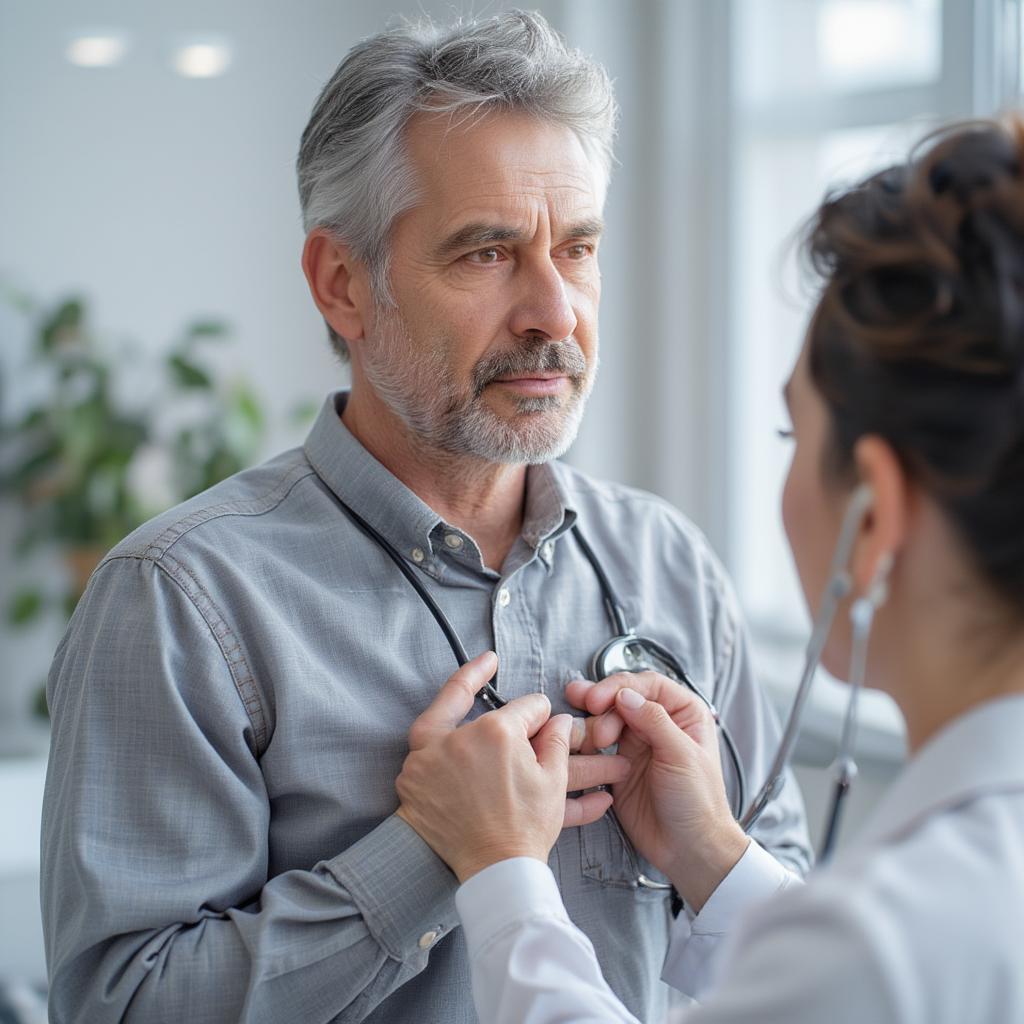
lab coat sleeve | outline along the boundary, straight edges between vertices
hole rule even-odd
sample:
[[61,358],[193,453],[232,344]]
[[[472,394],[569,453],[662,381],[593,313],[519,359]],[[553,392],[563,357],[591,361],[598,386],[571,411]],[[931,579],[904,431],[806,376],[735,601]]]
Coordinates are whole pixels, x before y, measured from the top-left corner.
[[[798,887],[760,906],[734,936],[721,981],[704,1003],[675,1011],[672,1024],[857,1024],[923,1020],[907,986],[898,980],[908,966],[886,955],[885,935],[868,911],[851,900],[821,892],[816,885]],[[481,1024],[591,1024],[635,1021],[604,983],[590,943],[569,921],[553,877],[545,865],[525,857],[495,864],[474,876],[457,891],[456,902],[465,930],[472,975],[473,995]]]
[[[802,797],[792,773],[787,770],[783,785],[751,830],[751,845],[731,876],[724,880],[698,916],[685,906],[676,921],[665,968],[671,972],[671,983],[691,997],[700,1000],[713,984],[738,913],[806,875],[813,860]],[[745,772],[745,806],[749,804],[767,778],[782,734],[779,720],[757,680],[747,636],[734,592],[723,569],[709,552],[712,571],[707,575],[715,590],[708,604],[715,654],[714,702],[736,745]],[[727,781],[735,780],[732,762],[723,755],[723,768]]]
[[427,932],[447,933],[456,923],[453,874],[402,820],[392,815],[347,849],[315,865],[270,876],[268,859],[271,810],[250,727],[210,621],[176,581],[151,559],[114,558],[98,569],[57,653],[48,688],[53,730],[43,815],[41,886],[52,1020],[64,1022],[163,1021],[214,1022],[360,1021],[391,992],[424,969],[430,953],[418,943]]
[[717,985],[702,1004],[681,1019],[681,1024],[823,1024],[902,1024],[929,1021],[928,1001],[905,940],[905,923],[871,899],[862,899],[849,875],[836,879],[819,876],[805,886],[796,886],[751,911],[732,939]]
[[539,861],[524,857],[498,862],[473,876],[457,890],[456,905],[464,928],[470,959],[474,1001],[482,1024],[581,1024],[585,1022],[639,1024],[604,982],[591,942],[569,919],[551,869]]
[[703,993],[713,987],[722,962],[728,939],[734,934],[738,921],[755,906],[792,885],[802,885],[802,879],[769,854],[756,841],[751,841],[744,854],[695,916],[685,905],[673,925],[669,948],[662,975],[665,982],[686,993]]

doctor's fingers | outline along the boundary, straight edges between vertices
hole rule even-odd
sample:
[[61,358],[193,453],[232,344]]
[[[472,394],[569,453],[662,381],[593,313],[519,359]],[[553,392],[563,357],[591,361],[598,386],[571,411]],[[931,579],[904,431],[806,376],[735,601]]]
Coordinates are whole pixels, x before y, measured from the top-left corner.
[[567,792],[574,792],[604,785],[612,785],[625,781],[629,776],[631,764],[628,759],[620,755],[573,755],[569,757],[568,770]]
[[416,751],[426,745],[438,735],[451,731],[460,724],[472,708],[477,693],[493,676],[497,668],[497,657],[494,652],[488,651],[462,666],[446,681],[429,707],[414,721],[409,734],[409,748]]
[[639,691],[623,687],[617,694],[617,705],[622,716],[631,733],[650,747],[655,758],[660,762],[682,768],[691,765],[701,749],[702,743],[679,727],[662,704],[644,698]]
[[[687,729],[709,723],[713,725],[713,718],[704,701],[684,684],[654,672],[616,673],[596,683],[576,679],[566,687],[566,699],[576,707],[584,708],[596,717],[615,710],[617,693],[625,687],[641,694],[645,699],[657,702],[665,708],[679,727]],[[615,740],[606,740],[612,726],[604,726],[597,738],[607,745]]]

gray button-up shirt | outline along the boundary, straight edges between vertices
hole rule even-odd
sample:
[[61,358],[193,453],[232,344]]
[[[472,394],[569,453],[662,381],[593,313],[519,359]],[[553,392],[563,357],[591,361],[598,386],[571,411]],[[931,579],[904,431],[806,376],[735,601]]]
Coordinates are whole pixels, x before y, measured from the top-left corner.
[[[734,598],[704,539],[680,514],[654,496],[593,480],[559,463],[529,469],[524,527],[499,574],[487,568],[472,537],[445,522],[371,456],[338,418],[345,394],[329,398],[304,447],[236,476],[142,527],[113,550],[96,571],[56,654],[48,689],[53,735],[44,806],[42,892],[53,1020],[204,1022],[474,1022],[468,965],[454,907],[455,877],[395,812],[394,782],[407,750],[407,731],[457,665],[441,629],[388,556],[353,525],[338,503],[343,500],[402,552],[456,628],[471,656],[493,647],[500,657],[499,687],[509,697],[542,690],[562,712],[565,681],[587,673],[591,656],[612,635],[597,578],[568,529],[577,522],[622,598],[629,623],[668,646],[719,707],[736,740],[752,794],[765,776],[779,729],[753,677]],[[641,872],[656,879],[609,815],[591,826],[564,831],[549,860],[572,918],[590,938],[612,987],[640,1020],[659,1021],[668,993],[659,979],[671,913],[668,894],[636,884]],[[808,867],[808,847],[799,795],[792,780],[758,823],[755,838],[795,870]]]

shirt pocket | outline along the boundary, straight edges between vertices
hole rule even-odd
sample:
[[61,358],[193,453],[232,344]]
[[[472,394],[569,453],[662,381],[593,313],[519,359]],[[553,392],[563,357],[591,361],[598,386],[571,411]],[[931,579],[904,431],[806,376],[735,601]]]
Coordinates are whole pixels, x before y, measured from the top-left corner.
[[633,846],[612,810],[610,810],[599,820],[581,828],[581,867],[583,876],[608,886],[635,890],[639,898],[654,900],[671,897],[672,891],[668,878],[640,855]]

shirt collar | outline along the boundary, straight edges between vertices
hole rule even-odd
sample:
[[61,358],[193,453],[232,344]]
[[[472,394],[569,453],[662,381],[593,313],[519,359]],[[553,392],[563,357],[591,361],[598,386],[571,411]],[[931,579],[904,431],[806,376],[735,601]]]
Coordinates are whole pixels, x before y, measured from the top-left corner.
[[530,465],[527,470],[526,493],[522,537],[532,548],[537,549],[546,541],[553,541],[570,529],[576,521],[577,512],[569,503],[551,463]]
[[[320,478],[340,500],[370,524],[408,558],[416,548],[426,555],[433,553],[432,531],[435,538],[443,534],[435,528],[447,526],[441,517],[370,454],[346,427],[341,418],[349,392],[343,389],[328,396],[305,442],[304,451],[307,459]],[[535,550],[547,540],[553,540],[572,527],[577,512],[568,505],[565,493],[550,463],[528,466],[522,537]]]
[[415,549],[425,554],[432,551],[430,533],[442,518],[370,454],[346,427],[341,418],[349,392],[339,391],[328,396],[305,442],[304,451],[307,459],[320,478],[340,500],[365,520],[408,558]]
[[945,727],[916,753],[884,796],[853,847],[874,845],[913,830],[926,817],[991,792],[1024,790],[1024,749],[1020,743],[1024,732],[1024,694],[990,700],[967,712]]

